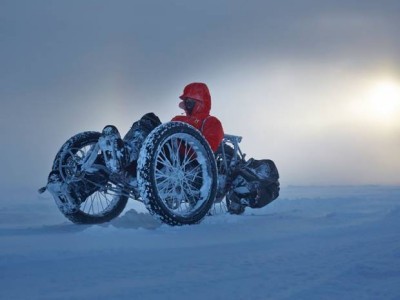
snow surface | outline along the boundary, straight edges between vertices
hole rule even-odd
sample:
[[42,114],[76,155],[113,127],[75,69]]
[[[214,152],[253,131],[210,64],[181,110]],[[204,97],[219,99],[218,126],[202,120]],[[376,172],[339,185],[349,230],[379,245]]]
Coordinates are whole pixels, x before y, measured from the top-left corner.
[[0,299],[371,299],[400,299],[400,187],[365,186],[361,187],[291,187],[283,188],[280,198],[263,209],[248,210],[241,216],[219,214],[205,219],[201,224],[193,226],[171,227],[159,223],[148,214],[140,203],[131,202],[119,218],[105,225],[85,226],[74,225],[62,216],[48,192],[39,196],[33,189],[3,190],[0,202]]

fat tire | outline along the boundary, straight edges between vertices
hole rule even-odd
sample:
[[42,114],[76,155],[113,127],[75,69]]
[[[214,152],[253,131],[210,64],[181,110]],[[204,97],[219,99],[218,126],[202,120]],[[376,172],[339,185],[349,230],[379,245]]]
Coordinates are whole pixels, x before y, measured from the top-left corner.
[[[233,179],[231,178],[227,178],[228,182],[224,188],[219,192],[218,197],[220,202],[225,196],[225,201],[227,210],[230,214],[239,215],[243,214],[245,211],[245,206],[241,204],[237,204],[239,207],[232,208],[236,205],[232,205],[231,194],[233,192],[229,191],[232,189],[230,181]],[[234,155],[234,149],[230,146],[222,143],[217,150],[215,155],[217,163],[218,173],[222,175],[227,175],[228,171],[225,167],[223,160],[223,150],[224,150],[227,162],[229,166]],[[224,148],[222,151],[222,147]]]
[[[217,187],[217,170],[214,155],[208,143],[200,132],[189,124],[181,122],[170,122],[162,124],[152,131],[143,144],[138,161],[138,180],[141,196],[146,206],[150,213],[164,223],[174,226],[197,224],[208,214],[213,204],[216,195]],[[157,187],[156,180],[157,154],[165,142],[170,136],[177,134],[187,134],[193,136],[206,151],[206,161],[211,172],[211,187],[207,197],[199,208],[191,214],[186,216],[181,216],[173,213],[162,200]]]
[[[66,212],[63,210],[61,205],[63,201],[60,197],[54,196],[56,204],[65,217],[76,224],[98,224],[110,221],[120,215],[120,214],[124,209],[128,200],[128,196],[120,195],[113,206],[106,210],[104,213],[96,215],[91,215],[79,210],[72,212]],[[69,151],[75,151],[86,146],[97,142],[101,134],[100,132],[88,131],[77,134],[66,141],[57,154],[54,160],[52,168],[52,172],[55,171],[61,173],[60,166],[68,157]]]
[[230,178],[228,178],[228,171],[225,166],[223,158],[223,153],[222,146],[224,149],[225,155],[228,167],[230,165],[232,158],[234,154],[234,149],[230,146],[223,143],[222,142],[215,153],[215,157],[217,168],[218,176],[225,176],[225,178],[226,182],[225,182],[224,186],[219,186],[217,191],[216,202],[221,202],[228,192]]

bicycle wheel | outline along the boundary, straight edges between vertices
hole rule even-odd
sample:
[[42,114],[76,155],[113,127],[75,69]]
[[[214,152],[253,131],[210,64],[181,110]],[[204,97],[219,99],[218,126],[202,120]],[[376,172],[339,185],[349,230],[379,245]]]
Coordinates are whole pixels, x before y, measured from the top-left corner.
[[121,187],[109,181],[109,177],[107,173],[101,170],[91,173],[80,172],[81,167],[84,160],[93,150],[100,136],[100,132],[82,132],[72,137],[61,147],[54,160],[52,170],[49,176],[49,182],[58,182],[63,188],[63,192],[53,195],[56,203],[61,212],[70,220],[75,223],[82,224],[95,224],[109,221],[118,216],[123,210],[127,203],[128,197]]
[[214,155],[208,143],[198,130],[188,124],[180,122],[170,122],[161,125],[151,132],[142,146],[138,162],[138,180],[140,193],[150,213],[158,217],[161,221],[170,225],[198,224],[209,211],[214,201],[217,187],[217,173]]

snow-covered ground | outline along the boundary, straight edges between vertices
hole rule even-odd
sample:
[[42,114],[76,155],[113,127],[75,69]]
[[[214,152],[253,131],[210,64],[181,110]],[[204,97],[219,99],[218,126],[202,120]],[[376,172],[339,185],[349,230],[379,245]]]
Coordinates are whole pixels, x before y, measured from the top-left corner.
[[211,299],[400,299],[400,187],[363,186],[359,187],[291,187],[283,188],[280,198],[265,208],[257,210],[248,210],[241,216],[218,214],[207,218],[198,226],[171,227],[157,223],[139,203],[130,203],[122,215],[111,223],[99,226],[79,226],[71,223],[60,214],[49,193],[39,196],[34,189],[3,190],[0,200],[0,299]]

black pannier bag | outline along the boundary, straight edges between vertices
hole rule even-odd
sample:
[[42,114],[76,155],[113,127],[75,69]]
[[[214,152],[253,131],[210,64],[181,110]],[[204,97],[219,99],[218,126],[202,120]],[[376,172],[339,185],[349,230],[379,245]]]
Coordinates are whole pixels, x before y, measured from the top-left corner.
[[279,178],[279,173],[275,164],[272,160],[266,159],[263,160],[249,159],[246,164],[237,169],[233,177],[232,186],[235,193],[241,198],[246,200],[251,208],[260,208],[265,206],[270,203],[278,197],[280,189]]

